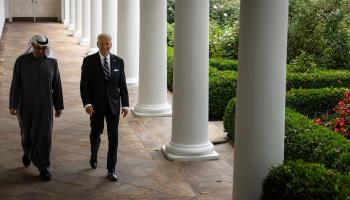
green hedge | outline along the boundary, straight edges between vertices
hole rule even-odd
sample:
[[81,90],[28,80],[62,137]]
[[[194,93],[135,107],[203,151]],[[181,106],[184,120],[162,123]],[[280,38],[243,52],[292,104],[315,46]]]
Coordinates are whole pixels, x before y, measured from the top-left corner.
[[[237,96],[236,95],[237,72],[231,70],[221,71],[214,67],[209,67],[209,118],[212,120],[218,119],[221,120],[224,115],[225,109],[227,104],[233,96]],[[174,90],[173,89],[173,48],[168,47],[167,58],[167,86],[170,91]]]
[[346,88],[322,88],[320,89],[293,89],[287,92],[286,97],[286,106],[293,109],[310,118],[312,118],[328,111],[334,107],[340,101],[347,90]]
[[227,134],[227,137],[234,139],[235,137],[235,113],[236,109],[235,108],[236,103],[236,99],[234,96],[229,102],[226,107],[223,120],[224,130]]
[[344,87],[349,87],[350,83],[350,71],[344,70],[327,70],[323,71],[318,71],[315,73],[287,73],[287,78],[286,89],[289,90],[293,88],[322,88],[331,87],[335,88]]
[[[308,162],[314,162],[321,163],[330,168],[334,168],[342,171],[348,168],[344,167],[350,162],[350,156],[342,154],[350,152],[350,145],[349,141],[339,134],[334,132],[323,126],[316,126],[313,121],[305,116],[291,109],[287,108],[285,118],[285,145],[284,156],[285,160],[292,160],[301,159]],[[234,117],[235,101],[233,98],[228,105],[227,112],[225,115],[224,126],[225,129],[228,133],[228,137],[234,138],[235,134],[234,129]],[[340,157],[345,162],[343,163],[339,162]]]
[[[347,89],[345,88],[322,88],[320,89],[293,89],[287,92],[286,97],[286,106],[312,118],[316,115],[315,114],[323,113],[335,106],[342,97]],[[229,138],[234,138],[235,134],[235,126],[234,122],[235,116],[235,97],[230,100],[230,101],[226,107],[223,120],[224,127],[225,133],[226,131]]]
[[349,173],[350,171],[350,152],[345,152],[347,153],[344,153],[340,155],[338,160],[336,161],[335,165],[338,170],[342,172]]
[[262,188],[262,200],[297,200],[345,200],[350,199],[350,176],[341,174],[338,172],[324,167],[323,165],[314,163],[306,163],[300,160],[296,161],[289,161],[277,167],[273,167],[263,182]]
[[233,96],[237,96],[236,95],[237,75],[238,74],[233,71],[219,71],[215,73],[211,73],[210,77],[209,78],[209,117],[211,120],[215,119],[219,119],[221,120],[224,115],[226,107],[226,106],[230,100]]
[[[338,161],[343,154],[350,152],[350,143],[346,138],[335,132],[330,130],[323,126],[319,126],[315,125],[313,121],[305,116],[297,112],[290,109],[286,109],[285,128],[285,143],[284,160],[294,160],[301,159],[307,162],[319,163],[323,164],[327,167],[337,169],[340,165],[339,161]],[[343,171],[340,167],[339,171]]]
[[218,57],[214,58],[210,58],[209,61],[209,65],[210,67],[214,67],[218,69],[219,70],[232,70],[237,71],[237,69],[238,61],[236,60],[221,58]]
[[167,87],[171,92],[173,89],[173,72],[174,62],[173,57],[174,49],[172,47],[168,47],[167,50]]
[[[333,70],[329,71],[323,71],[313,74],[306,74],[302,73],[288,74],[287,79],[287,89],[291,91],[290,87],[297,88],[311,88],[308,90],[302,90],[300,89],[287,92],[286,101],[286,105],[311,117],[313,117],[317,112],[321,112],[326,111],[336,105],[341,98],[342,93],[346,92],[344,88],[337,89],[337,87],[349,87],[350,83],[350,72],[345,71],[341,71],[337,72]],[[225,78],[228,76],[224,76],[220,78],[222,79],[223,85],[218,84],[214,85],[221,88],[216,90],[224,91],[221,93],[229,96],[218,96],[218,98],[230,99],[236,96],[236,89],[237,81],[235,77],[233,85],[235,87],[234,92],[230,92],[233,88],[228,87]],[[225,113],[216,112],[214,117],[220,119]],[[215,104],[210,106],[210,108],[216,108]],[[230,72],[236,74],[233,70]],[[334,87],[332,88],[325,88],[327,87]],[[313,88],[315,88],[314,90],[310,90]],[[220,116],[218,115],[223,114]]]

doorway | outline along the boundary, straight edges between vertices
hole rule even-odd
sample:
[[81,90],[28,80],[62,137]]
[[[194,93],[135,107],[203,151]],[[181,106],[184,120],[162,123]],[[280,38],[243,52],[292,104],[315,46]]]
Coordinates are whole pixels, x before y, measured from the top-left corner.
[[42,21],[59,21],[59,9],[60,7],[59,0],[10,0],[10,21],[29,21],[33,22]]

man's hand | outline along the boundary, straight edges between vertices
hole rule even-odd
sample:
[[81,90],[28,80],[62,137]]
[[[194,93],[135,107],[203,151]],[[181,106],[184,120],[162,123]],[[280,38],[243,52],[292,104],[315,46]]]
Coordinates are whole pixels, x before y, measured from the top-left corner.
[[129,109],[127,108],[122,108],[122,114],[123,118],[126,117],[127,113],[128,115]]
[[89,106],[85,108],[86,113],[88,113],[91,117],[94,112],[95,114],[94,110],[92,106]]
[[17,110],[15,109],[9,109],[10,114],[13,115],[17,115]]
[[55,110],[55,117],[60,117],[62,113],[62,110]]

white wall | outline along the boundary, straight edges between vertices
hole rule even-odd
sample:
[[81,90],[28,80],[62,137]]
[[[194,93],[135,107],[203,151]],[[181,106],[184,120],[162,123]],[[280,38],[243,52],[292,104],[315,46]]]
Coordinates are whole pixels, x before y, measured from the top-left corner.
[[2,31],[4,27],[5,19],[5,0],[0,0],[0,39],[2,35]]
[[5,19],[8,19],[9,17],[9,0],[4,0],[5,2]]

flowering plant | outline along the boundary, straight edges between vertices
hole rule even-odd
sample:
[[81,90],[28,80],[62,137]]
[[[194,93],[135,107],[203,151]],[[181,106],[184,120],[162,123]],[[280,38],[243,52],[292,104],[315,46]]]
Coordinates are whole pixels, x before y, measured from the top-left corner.
[[317,125],[324,125],[331,129],[332,130],[339,133],[345,137],[345,138],[350,139],[350,90],[343,95],[343,99],[339,101],[337,105],[333,108],[331,113],[328,113],[324,114],[320,117],[318,117],[314,119],[314,123]]

